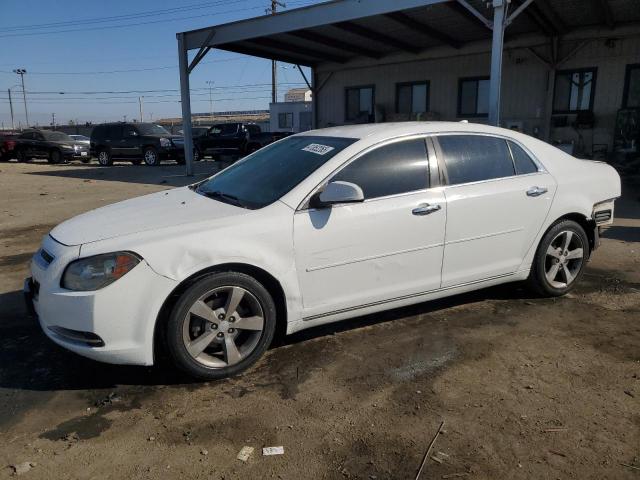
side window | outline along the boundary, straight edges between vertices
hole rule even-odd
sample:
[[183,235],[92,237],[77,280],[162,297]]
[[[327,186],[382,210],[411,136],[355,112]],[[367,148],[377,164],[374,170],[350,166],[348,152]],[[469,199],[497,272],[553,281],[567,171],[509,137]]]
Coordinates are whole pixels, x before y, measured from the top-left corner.
[[534,173],[538,171],[538,167],[526,152],[518,145],[513,142],[509,141],[508,142],[510,148],[514,163],[516,172],[516,174],[520,175]]
[[35,132],[32,135],[34,140],[43,141],[45,140],[44,136],[42,134]]
[[429,187],[428,164],[428,158],[424,139],[414,139],[393,143],[370,151],[348,165],[334,176],[330,181],[345,181],[355,183],[362,188],[365,199],[375,198],[425,189]]
[[136,136],[137,132],[135,128],[133,126],[127,125],[123,127],[124,137],[126,138]]
[[32,132],[24,132],[26,133],[22,133],[19,137],[21,139],[31,140],[33,139],[33,135]]
[[478,135],[440,135],[438,141],[442,150],[447,170],[449,185],[487,180],[515,175],[514,165],[505,140],[494,137]]
[[220,129],[220,136],[233,136],[237,134],[238,130],[238,124],[232,123],[230,124],[224,124],[219,127]]

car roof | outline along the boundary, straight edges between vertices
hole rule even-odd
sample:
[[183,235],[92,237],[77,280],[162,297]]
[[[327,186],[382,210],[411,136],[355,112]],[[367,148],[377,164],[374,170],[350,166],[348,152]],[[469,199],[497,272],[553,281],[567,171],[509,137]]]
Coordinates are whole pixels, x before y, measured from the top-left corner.
[[484,133],[511,136],[518,135],[514,131],[477,123],[459,122],[431,121],[415,121],[411,122],[400,122],[378,123],[351,125],[331,127],[303,132],[299,135],[340,137],[362,139],[369,137],[381,135],[389,138],[406,135],[416,134],[452,132]]

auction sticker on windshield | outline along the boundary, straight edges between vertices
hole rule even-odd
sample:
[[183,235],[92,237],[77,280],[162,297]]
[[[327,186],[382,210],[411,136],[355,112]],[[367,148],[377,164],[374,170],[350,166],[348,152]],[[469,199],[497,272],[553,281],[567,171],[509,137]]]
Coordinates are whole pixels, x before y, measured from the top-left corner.
[[302,150],[320,155],[324,155],[328,153],[333,150],[334,150],[334,147],[315,143],[312,143],[303,148],[302,149]]

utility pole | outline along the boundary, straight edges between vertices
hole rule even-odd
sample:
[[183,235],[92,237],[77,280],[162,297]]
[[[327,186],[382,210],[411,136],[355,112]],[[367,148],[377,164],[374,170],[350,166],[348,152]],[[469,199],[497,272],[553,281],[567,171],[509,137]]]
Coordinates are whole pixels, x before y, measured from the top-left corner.
[[12,131],[16,130],[15,129],[14,120],[14,114],[12,102],[11,92],[11,88],[9,88],[8,91],[8,96],[10,108],[11,119]]
[[27,106],[26,95],[24,83],[24,74],[28,73],[27,72],[26,69],[21,68],[19,69],[14,69],[13,72],[21,76],[21,80],[23,96],[24,105],[27,128],[29,126],[29,122]]
[[[274,60],[272,60],[272,103],[276,103],[277,99],[277,62]],[[274,15],[276,14],[277,6],[281,6],[282,8],[286,8],[286,6],[283,2],[276,0],[271,0],[271,5],[270,9],[267,9],[267,13]]]
[[209,97],[210,109],[210,113],[211,121],[213,121],[213,111],[212,92],[212,86],[216,83],[213,81],[207,80],[206,82],[209,86]]
[[52,113],[52,125],[55,131],[55,113]]
[[141,96],[139,96],[139,108],[140,118],[140,122],[143,122],[143,97]]

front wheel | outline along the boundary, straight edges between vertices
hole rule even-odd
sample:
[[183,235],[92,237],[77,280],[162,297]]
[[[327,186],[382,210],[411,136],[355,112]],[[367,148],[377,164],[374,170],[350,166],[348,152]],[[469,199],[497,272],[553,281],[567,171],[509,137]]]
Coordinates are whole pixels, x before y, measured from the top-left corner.
[[57,164],[62,163],[62,155],[60,151],[56,149],[55,149],[50,152],[48,160],[49,160],[49,163],[53,164]]
[[149,166],[158,166],[160,163],[159,155],[156,149],[152,147],[147,147],[144,151],[143,156],[145,164]]
[[272,297],[262,284],[246,274],[231,272],[220,272],[204,277],[192,285],[180,298],[171,313],[167,325],[167,344],[170,355],[177,367],[191,376],[206,380],[222,378],[238,374],[252,366],[264,353],[273,339],[276,323],[276,310]]
[[590,254],[589,241],[584,229],[577,223],[571,220],[563,220],[552,226],[543,237],[538,247],[532,266],[529,283],[537,292],[545,296],[560,296],[569,292],[575,285],[582,275]]
[[24,149],[18,149],[16,152],[17,161],[22,163],[27,161],[28,159],[26,153]]
[[101,150],[98,154],[98,161],[99,165],[104,166],[108,166],[112,165],[113,161],[111,156],[108,150]]

